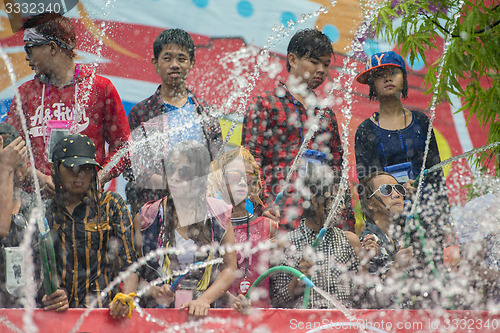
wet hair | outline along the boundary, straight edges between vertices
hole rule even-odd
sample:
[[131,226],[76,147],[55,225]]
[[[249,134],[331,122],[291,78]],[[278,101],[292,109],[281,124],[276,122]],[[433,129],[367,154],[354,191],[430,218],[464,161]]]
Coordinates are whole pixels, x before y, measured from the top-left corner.
[[191,36],[185,31],[181,29],[176,28],[162,31],[155,40],[153,44],[153,50],[155,59],[159,59],[158,58],[164,46],[168,44],[174,44],[178,45],[188,51],[191,63],[195,58],[195,48],[193,40]]
[[[188,198],[189,202],[200,201],[199,207],[190,207],[191,209],[200,210],[207,210],[206,195],[206,180],[210,167],[210,155],[207,148],[197,141],[190,140],[178,143],[169,154],[169,156],[183,155],[187,158],[189,165],[194,166],[194,177],[200,179],[205,179],[205,183],[190,192]],[[165,209],[163,223],[161,227],[159,237],[163,239],[163,244],[169,244],[169,246],[175,246],[175,220],[177,216],[175,204],[167,184],[167,190],[168,194],[163,203]],[[211,243],[211,230],[212,226],[210,217],[205,220],[189,225],[188,230],[188,236],[199,246]]]
[[73,25],[70,20],[59,13],[43,13],[32,17],[25,22],[21,28],[23,30],[33,28],[38,32],[45,35],[51,36],[66,43],[73,48],[69,49],[61,47],[62,51],[72,58],[76,57],[76,53],[72,50],[76,47],[76,36]]
[[[311,29],[304,29],[298,31],[291,39],[288,45],[287,51],[287,55],[294,53],[299,59],[306,57],[316,59],[322,56],[334,54],[330,39],[323,33],[317,30]],[[289,73],[291,68],[291,67],[287,57],[286,68]]]
[[[260,169],[251,153],[245,148],[240,146],[223,154],[211,163],[211,168],[212,172],[210,175],[208,185],[208,194],[213,197],[217,197],[217,193],[229,191],[227,181],[224,176],[225,172],[225,167],[236,158],[241,157],[244,163],[251,166],[252,170],[248,170],[257,177],[257,181],[254,186],[253,190],[249,198],[252,203],[256,206],[264,207],[264,205],[260,197],[263,187],[260,173]],[[222,173],[216,172],[218,170],[222,170]]]
[[[377,100],[376,89],[375,91],[374,80],[373,75],[375,71],[373,69],[368,79],[369,91],[369,97],[370,101],[375,100]],[[404,100],[408,97],[408,88],[407,73],[404,71],[402,71],[403,75],[403,87],[401,95]],[[401,68],[399,67],[398,67],[396,68]]]
[[370,208],[369,200],[373,199],[376,200],[381,200],[374,196],[369,199],[370,195],[372,195],[374,191],[373,186],[373,181],[376,177],[384,175],[394,178],[392,175],[384,171],[375,171],[362,179],[357,187],[357,190],[359,198],[363,216],[364,216],[366,222],[371,223],[375,223],[373,218],[374,210]]
[[[65,205],[64,193],[65,191],[62,186],[62,181],[60,173],[61,160],[53,160],[53,166],[52,173],[51,173],[55,188],[55,194],[54,198],[51,203],[53,213],[55,214],[55,220],[59,222],[65,219],[64,215]],[[87,195],[84,199],[84,201],[89,200],[91,207],[96,213],[98,223],[104,221],[101,216],[100,201],[100,192],[98,188],[98,180],[97,171],[94,166],[93,171],[94,171],[93,176],[89,185],[89,190]]]

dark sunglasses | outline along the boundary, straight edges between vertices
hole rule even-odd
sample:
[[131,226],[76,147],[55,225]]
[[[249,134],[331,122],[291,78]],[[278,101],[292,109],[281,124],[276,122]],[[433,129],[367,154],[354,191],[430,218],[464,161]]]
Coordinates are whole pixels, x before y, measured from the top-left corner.
[[193,169],[188,166],[184,166],[178,167],[172,164],[166,166],[166,170],[165,170],[168,177],[172,177],[176,171],[181,179],[186,181],[194,179],[194,177],[195,173]]
[[252,184],[252,185],[256,183],[258,179],[256,173],[245,173],[238,171],[227,171],[229,172],[225,172],[225,175],[228,183],[235,184],[239,183],[244,176],[247,184]]
[[404,197],[405,195],[406,197],[406,191],[404,187],[402,185],[398,184],[383,184],[368,197],[369,200],[372,197],[377,193],[375,192],[380,192],[380,194],[384,196],[388,196],[392,194],[393,189],[399,194]]
[[32,55],[32,48],[35,47],[46,45],[50,43],[51,42],[40,42],[38,43],[34,43],[26,44],[24,47],[24,49],[27,55],[30,56]]

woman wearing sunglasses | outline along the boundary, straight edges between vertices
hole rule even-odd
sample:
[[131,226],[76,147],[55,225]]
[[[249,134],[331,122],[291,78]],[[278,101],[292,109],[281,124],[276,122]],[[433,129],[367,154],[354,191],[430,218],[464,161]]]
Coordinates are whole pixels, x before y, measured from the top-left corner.
[[[253,157],[249,151],[241,146],[222,155],[211,163],[212,172],[209,181],[208,195],[220,197],[233,206],[231,219],[234,230],[236,244],[244,244],[249,243],[253,249],[261,242],[274,238],[279,228],[278,222],[262,216],[263,206],[260,196],[262,192],[262,183],[260,177],[260,170]],[[235,281],[229,290],[227,304],[236,309],[241,310],[242,304],[241,299],[246,293],[251,284],[269,267],[269,257],[267,251],[260,251],[250,255],[246,254],[242,250],[237,253],[238,270]],[[269,307],[268,286],[267,280],[259,288],[266,296],[252,303],[257,307]]]
[[[231,207],[222,200],[206,197],[207,187],[207,178],[210,166],[210,156],[206,147],[195,141],[184,141],[175,146],[169,154],[164,170],[167,181],[167,196],[157,201],[145,203],[140,212],[142,219],[143,252],[146,256],[149,252],[162,248],[180,250],[176,253],[163,253],[148,261],[148,266],[142,271],[141,276],[150,282],[154,280],[163,280],[160,284],[150,286],[150,295],[154,301],[147,306],[189,308],[189,314],[198,317],[207,316],[210,307],[219,306],[219,302],[214,303],[222,297],[233,282],[236,269],[236,253],[229,251],[220,251],[219,247],[211,245],[234,246],[234,234],[230,219]],[[179,285],[174,284],[175,280],[187,271],[189,272]],[[195,267],[199,262],[211,263],[200,268]],[[222,265],[212,261],[222,257]]]
[[[378,111],[360,124],[355,134],[355,151],[357,174],[360,181],[371,173],[378,170],[387,172],[394,176],[399,183],[404,185],[407,191],[412,190],[411,185],[420,173],[423,165],[426,170],[440,162],[440,155],[434,131],[430,133],[430,142],[426,144],[430,124],[428,116],[421,112],[407,110],[401,101],[408,96],[408,80],[405,60],[394,51],[376,53],[371,56],[364,71],[355,78],[358,82],[369,86],[369,98],[378,102]],[[443,249],[446,245],[446,239],[453,243],[455,239],[449,216],[449,202],[445,179],[441,169],[425,176],[417,207],[419,215],[418,223],[424,231],[425,242],[414,232],[409,235],[420,265],[430,272],[433,265],[429,264],[428,255],[437,267],[441,269],[443,262]],[[427,247],[428,257],[425,253],[424,247]],[[423,156],[428,149],[425,161]]]
[[359,185],[358,192],[363,213],[365,218],[366,226],[360,236],[362,242],[361,246],[367,251],[370,258],[369,272],[379,275],[382,280],[396,277],[395,273],[400,272],[411,265],[413,254],[413,250],[412,246],[402,249],[397,239],[399,235],[396,234],[397,226],[397,220],[403,212],[404,208],[404,198],[406,195],[406,189],[390,174],[382,171],[378,171],[369,175],[362,180]]

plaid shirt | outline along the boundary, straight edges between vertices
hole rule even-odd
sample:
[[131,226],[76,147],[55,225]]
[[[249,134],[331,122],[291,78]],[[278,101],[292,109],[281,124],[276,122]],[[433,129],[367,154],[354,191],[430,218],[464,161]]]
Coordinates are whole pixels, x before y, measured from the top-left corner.
[[[265,199],[269,204],[276,196],[280,192],[289,169],[298,153],[300,147],[309,127],[307,110],[301,103],[293,98],[284,85],[280,82],[280,85],[272,91],[266,92],[254,98],[243,121],[242,145],[249,149],[261,169],[261,176],[265,181]],[[320,121],[321,128],[309,142],[308,149],[319,150],[327,153],[327,161],[336,173],[340,173],[341,169],[343,151],[335,115],[330,108],[325,108]],[[293,186],[290,186],[283,210],[281,224],[297,227],[302,216],[301,198],[293,198]],[[350,197],[350,190],[348,189],[344,200],[345,208],[343,215],[343,230],[354,231],[355,220]],[[296,172],[291,179],[292,185],[296,178]],[[320,110],[316,108],[313,112],[317,115]],[[297,121],[297,114],[300,114],[300,122]]]
[[[101,217],[97,218],[96,213],[86,197],[75,209],[71,215],[64,209],[64,220],[57,220],[55,213],[50,205],[46,215],[54,240],[58,273],[61,282],[60,287],[66,290],[69,302],[69,307],[88,307],[93,299],[97,297],[120,272],[126,270],[131,264],[137,260],[133,240],[131,218],[125,203],[121,196],[117,192],[100,192],[100,209]],[[118,287],[105,298],[98,302],[97,307],[107,307],[116,293],[120,291]]]
[[[332,295],[348,307],[352,306],[354,295],[353,285],[350,274],[358,274],[359,259],[344,233],[337,228],[329,228],[324,238],[319,244],[315,252],[315,259],[306,259],[315,262],[314,271],[310,279],[316,286]],[[305,249],[311,249],[312,244],[318,235],[318,231],[314,231],[305,225],[305,218],[300,223],[299,227],[288,234],[288,240],[289,244],[286,248],[284,257],[279,264],[298,269],[300,260],[304,255]],[[303,300],[303,294],[294,299],[289,293],[288,286],[292,279],[292,274],[279,273],[271,277],[271,303],[276,307],[301,308]],[[335,308],[332,304],[321,295],[312,289],[308,308]]]
[[[191,98],[194,104],[196,112],[199,116],[202,130],[207,142],[207,147],[213,160],[217,154],[223,141],[220,125],[217,117],[213,115],[212,108],[207,103],[202,100],[197,98],[194,93],[187,89],[188,98]],[[131,132],[149,120],[164,115],[166,112],[165,104],[160,93],[161,84],[153,95],[135,105],[130,111],[128,120]]]

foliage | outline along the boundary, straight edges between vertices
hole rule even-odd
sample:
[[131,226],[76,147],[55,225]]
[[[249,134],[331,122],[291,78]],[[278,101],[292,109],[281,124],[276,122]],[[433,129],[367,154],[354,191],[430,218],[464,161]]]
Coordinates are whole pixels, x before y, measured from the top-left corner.
[[[427,94],[437,90],[437,101],[449,101],[448,92],[462,97],[462,107],[459,112],[468,111],[468,122],[474,114],[484,128],[489,125],[488,143],[500,141],[500,5],[493,5],[497,1],[479,0],[465,0],[460,10],[458,0],[404,0],[395,5],[388,0],[381,7],[374,25],[377,37],[383,36],[400,47],[403,57],[409,56],[410,64],[419,56],[429,69],[424,78],[428,89]],[[427,62],[426,53],[433,48],[443,50],[443,43],[437,42],[443,38],[446,40],[451,33],[450,44],[444,59],[444,65],[438,86],[439,60],[431,64]],[[485,153],[480,157],[483,162],[492,154]],[[394,21],[398,17],[402,23],[397,27]],[[454,27],[456,13],[460,15]]]

